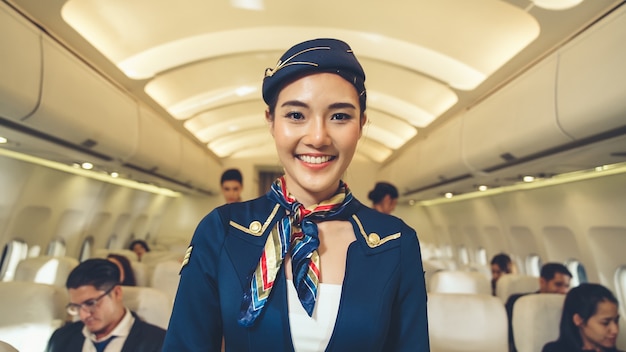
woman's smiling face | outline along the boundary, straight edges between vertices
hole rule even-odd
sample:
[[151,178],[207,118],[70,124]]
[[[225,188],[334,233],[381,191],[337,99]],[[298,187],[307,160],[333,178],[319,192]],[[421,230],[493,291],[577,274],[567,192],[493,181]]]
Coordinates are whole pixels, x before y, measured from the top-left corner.
[[305,76],[286,85],[279,93],[273,116],[266,110],[266,116],[268,120],[279,158],[284,168],[288,191],[305,206],[318,203],[332,196],[337,189],[339,181],[352,159],[366,118],[360,109],[357,91],[353,85],[338,75],[330,73],[318,73]]

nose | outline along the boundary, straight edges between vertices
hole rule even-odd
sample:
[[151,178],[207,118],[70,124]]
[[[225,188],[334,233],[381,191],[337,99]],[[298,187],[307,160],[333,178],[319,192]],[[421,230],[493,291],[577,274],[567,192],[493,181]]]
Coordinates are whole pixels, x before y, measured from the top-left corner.
[[619,331],[619,326],[617,322],[614,321],[609,324],[610,334],[613,335],[617,335]]
[[330,137],[327,124],[323,117],[317,117],[308,121],[310,121],[307,127],[306,136],[304,142],[309,145],[315,148],[319,148],[330,144]]

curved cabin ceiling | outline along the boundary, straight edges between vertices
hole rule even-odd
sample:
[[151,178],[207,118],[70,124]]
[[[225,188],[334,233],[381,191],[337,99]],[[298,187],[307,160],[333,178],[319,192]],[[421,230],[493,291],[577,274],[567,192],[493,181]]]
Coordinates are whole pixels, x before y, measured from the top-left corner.
[[[336,37],[349,43],[365,69],[368,94],[368,122],[357,150],[359,156],[382,164],[440,119],[474,104],[504,81],[517,74],[579,30],[609,5],[610,0],[490,0],[399,0],[391,2],[347,0],[296,1],[290,0],[187,0],[183,1],[147,0],[58,0],[42,2],[34,0],[8,1],[27,10],[30,16],[51,34],[98,70],[150,105],[158,107],[174,126],[187,131],[219,158],[276,157],[264,117],[265,108],[260,91],[264,69],[274,66],[282,52],[297,42],[317,37]],[[508,63],[509,67],[497,79],[493,78]]]

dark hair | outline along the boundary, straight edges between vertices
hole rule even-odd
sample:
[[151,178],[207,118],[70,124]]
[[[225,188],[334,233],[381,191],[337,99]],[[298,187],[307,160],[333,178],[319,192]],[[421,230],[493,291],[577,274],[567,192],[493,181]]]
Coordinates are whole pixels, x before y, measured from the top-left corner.
[[147,252],[151,251],[150,250],[148,244],[143,240],[135,240],[130,243],[129,248],[131,250],[133,250],[133,248],[136,244],[140,244],[146,251]]
[[497,265],[500,269],[502,271],[506,273],[510,273],[511,260],[511,259],[508,255],[504,253],[500,253],[500,254],[495,255],[492,259],[490,263],[492,265]]
[[75,289],[84,286],[93,286],[98,290],[107,290],[112,287],[120,284],[120,272],[118,266],[114,263],[106,259],[98,258],[85,260],[71,271],[67,279],[66,284],[66,289]]
[[569,351],[581,350],[583,344],[579,329],[574,323],[573,317],[576,313],[582,318],[585,323],[597,312],[598,304],[605,301],[611,302],[617,305],[618,301],[611,291],[602,285],[590,283],[583,283],[569,291],[565,298],[560,325],[560,329],[558,341],[564,346],[567,346]]
[[572,275],[566,266],[560,263],[547,263],[541,267],[540,277],[547,281],[549,281],[553,279],[556,273],[560,273],[569,276],[571,279]]
[[377,182],[374,189],[369,192],[368,197],[375,205],[382,201],[385,196],[388,195],[393,199],[398,198],[399,194],[397,188],[393,185],[389,183],[385,182]]
[[237,181],[241,184],[243,185],[243,180],[241,172],[237,169],[229,169],[225,171],[224,171],[221,176],[220,184],[222,184],[226,181],[233,180],[233,181]]
[[136,282],[135,275],[129,260],[125,256],[111,253],[107,255],[107,258],[111,258],[117,260],[122,266],[124,274],[124,279],[121,283],[121,285],[126,286],[136,286]]

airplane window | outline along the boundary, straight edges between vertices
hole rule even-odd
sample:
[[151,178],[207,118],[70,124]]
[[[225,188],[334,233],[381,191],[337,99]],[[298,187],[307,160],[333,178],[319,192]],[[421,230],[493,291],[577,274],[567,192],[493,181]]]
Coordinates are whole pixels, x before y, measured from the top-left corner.
[[616,293],[620,302],[622,302],[620,305],[622,311],[621,315],[626,316],[626,306],[622,303],[626,301],[626,266],[621,266],[616,270],[615,275],[615,281]]
[[64,256],[66,252],[66,247],[64,241],[61,239],[56,239],[52,241],[49,244],[47,248],[46,255],[55,257],[58,256]]
[[81,248],[79,256],[79,261],[81,262],[91,257],[92,248],[94,240],[92,236],[88,236],[83,242],[81,246]]
[[13,240],[5,245],[2,256],[2,260],[0,270],[0,278],[4,281],[12,281],[15,273],[15,270],[20,260],[25,259],[28,254],[28,245],[24,241],[18,240]]
[[541,268],[542,264],[541,258],[536,254],[531,254],[527,256],[525,265],[526,271],[527,274],[532,276],[539,277],[540,275]]
[[566,262],[567,269],[572,273],[572,278],[570,283],[570,287],[575,287],[583,283],[588,282],[586,271],[584,267],[580,262],[575,259],[571,259]]
[[479,264],[483,265],[487,265],[488,263],[488,258],[487,253],[485,248],[481,247],[478,247],[476,251],[476,262]]
[[32,258],[37,257],[40,255],[41,251],[41,247],[38,245],[34,245],[28,249],[28,258]]

